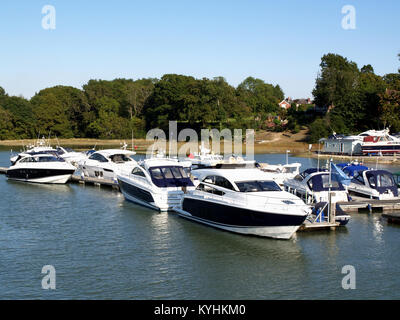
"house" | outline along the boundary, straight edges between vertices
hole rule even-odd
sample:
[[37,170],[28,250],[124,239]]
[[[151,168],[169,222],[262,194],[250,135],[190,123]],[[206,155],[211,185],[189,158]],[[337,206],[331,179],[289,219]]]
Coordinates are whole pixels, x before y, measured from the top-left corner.
[[285,100],[284,100],[279,103],[279,107],[286,109],[288,109],[292,106],[291,105],[287,100],[286,98]]
[[297,107],[301,105],[308,105],[312,103],[311,99],[309,98],[304,99],[305,98],[301,99],[296,99],[292,101],[296,104],[296,108]]
[[323,144],[321,152],[329,154],[352,155],[358,155],[363,153],[361,147],[363,142],[361,137],[357,136],[346,136],[333,134],[327,138],[323,138],[318,141]]

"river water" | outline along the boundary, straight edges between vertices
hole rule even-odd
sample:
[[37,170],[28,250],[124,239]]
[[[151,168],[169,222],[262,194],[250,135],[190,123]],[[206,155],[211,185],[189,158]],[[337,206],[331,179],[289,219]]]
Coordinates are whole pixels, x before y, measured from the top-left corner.
[[[389,224],[377,214],[352,214],[352,218],[347,227],[328,232],[297,233],[295,239],[287,241],[237,235],[185,220],[172,213],[158,213],[126,201],[120,193],[104,188],[74,184],[57,186],[28,184],[8,181],[4,175],[0,175],[0,299],[400,299],[400,227]],[[50,264],[56,269],[56,290],[42,290],[42,267]],[[347,265],[354,266],[356,273],[356,289],[342,289],[342,268]],[[285,162],[285,155],[256,155],[257,160],[273,164]],[[289,157],[289,161],[302,162],[302,169],[317,165],[317,159]],[[0,155],[0,166],[9,166],[9,152],[2,151]],[[399,167],[386,167],[393,172]]]

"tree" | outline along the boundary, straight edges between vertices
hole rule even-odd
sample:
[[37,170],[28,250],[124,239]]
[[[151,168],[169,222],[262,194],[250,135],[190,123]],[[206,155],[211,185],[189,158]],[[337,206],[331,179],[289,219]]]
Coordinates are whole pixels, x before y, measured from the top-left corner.
[[0,99],[0,104],[4,110],[8,111],[9,117],[6,118],[10,121],[12,121],[12,125],[14,128],[12,136],[16,138],[31,138],[35,136],[35,123],[33,111],[31,103],[26,99],[21,97],[11,96],[4,94]]
[[358,84],[359,72],[357,64],[339,55],[330,53],[325,55],[321,59],[321,65],[320,63],[321,70],[317,78],[315,87],[312,93],[315,99],[315,104],[320,107],[343,104],[343,102],[346,96],[351,95]]
[[57,92],[57,88],[49,88],[41,91],[32,98],[31,101],[33,108],[36,126],[36,133],[52,135],[56,135],[57,137],[70,138],[74,136],[70,121],[69,120],[68,111],[63,100]]
[[141,115],[142,111],[147,100],[152,93],[154,89],[154,83],[157,81],[153,79],[143,79],[128,83],[126,87],[126,99],[129,105],[128,109],[131,120],[133,117]]
[[4,109],[0,106],[0,140],[10,139],[14,139],[18,138],[16,135],[13,124],[12,114],[8,111]]
[[317,143],[321,137],[326,137],[331,133],[326,124],[326,120],[320,118],[318,119],[317,119],[311,124],[309,128],[309,132],[308,141],[311,143]]
[[254,114],[263,114],[273,112],[277,112],[279,109],[278,103],[284,99],[284,94],[279,85],[274,86],[266,83],[262,80],[251,77],[248,77],[237,87],[237,91],[240,99],[248,106]]
[[381,115],[380,119],[383,123],[385,128],[389,126],[392,131],[399,132],[400,130],[400,91],[387,89],[384,93],[380,95],[380,104],[379,104]]
[[374,71],[373,67],[369,64],[368,65],[364,65],[361,69],[361,71],[360,69],[361,73],[372,73],[373,75]]

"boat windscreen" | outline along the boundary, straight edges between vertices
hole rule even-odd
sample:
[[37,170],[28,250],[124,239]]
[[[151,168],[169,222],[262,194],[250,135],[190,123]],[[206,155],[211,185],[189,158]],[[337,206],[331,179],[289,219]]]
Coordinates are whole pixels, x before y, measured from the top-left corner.
[[235,182],[241,193],[242,192],[254,192],[273,191],[281,191],[280,187],[273,181],[245,181],[243,182]]
[[149,169],[150,174],[153,182],[156,186],[161,187],[174,187],[189,186],[193,186],[193,184],[189,177],[183,168],[179,166],[165,166],[161,167],[153,167]]
[[[323,191],[328,191],[329,189],[329,174],[320,174],[312,177],[308,182],[308,184],[311,190],[316,192]],[[331,191],[341,191],[345,190],[337,174],[332,173],[331,176]]]
[[37,162],[64,162],[64,159],[52,156],[45,156],[43,157],[34,157],[36,163]]
[[130,161],[132,161],[132,159],[123,154],[116,154],[111,156],[110,155],[110,160],[111,158],[112,162],[117,163],[122,163]]

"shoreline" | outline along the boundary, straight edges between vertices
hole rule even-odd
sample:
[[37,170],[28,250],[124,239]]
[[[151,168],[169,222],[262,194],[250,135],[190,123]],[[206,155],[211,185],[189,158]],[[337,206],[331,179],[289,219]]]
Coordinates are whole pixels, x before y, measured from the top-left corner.
[[[114,148],[121,148],[124,144],[124,140],[99,140],[95,139],[91,140],[85,139],[60,139],[57,141],[50,139],[50,145],[53,146],[59,145],[72,148],[78,151],[88,150],[93,148],[97,149]],[[270,143],[254,143],[254,154],[278,154],[285,153],[288,149],[292,155],[305,153],[309,154],[308,148],[308,144],[300,145],[287,145],[283,146],[272,142]],[[0,141],[0,150],[4,151],[11,150],[17,152],[21,151],[28,145],[36,142],[37,141],[32,139],[26,140],[10,140]],[[154,143],[154,141],[149,141],[142,139],[134,140],[135,151],[139,154],[145,153]],[[246,152],[246,145],[244,142],[241,146],[243,155]],[[128,144],[127,149],[132,150],[132,142],[125,141]],[[177,145],[178,149],[186,143],[184,142],[178,142]],[[223,151],[224,147],[224,143],[220,142],[220,151]],[[169,143],[167,140],[165,143],[167,152],[169,149]],[[234,148],[232,143],[231,147],[233,152]]]
[[[309,150],[309,144],[289,137],[291,139],[286,139],[274,138],[270,140],[255,140],[254,147],[254,154],[285,154],[287,150],[291,150],[289,154],[293,157],[318,158],[318,144],[313,144],[311,150]],[[132,141],[118,139],[108,140],[80,138],[73,138],[71,139],[53,139],[45,140],[53,146],[60,145],[73,148],[80,151],[94,148],[98,149],[113,148],[118,148],[122,147],[124,143],[128,144],[127,149],[132,150]],[[319,158],[325,160],[329,159],[342,160],[349,162],[353,160],[366,163],[396,164],[400,164],[400,156],[356,156],[320,154]],[[35,143],[38,139],[25,139],[21,140],[0,140],[0,150],[18,152],[23,150],[24,146]],[[154,142],[153,140],[139,139],[134,139],[135,152],[138,154],[146,154],[146,151],[151,147]],[[242,144],[242,153],[246,154],[246,144]],[[186,142],[178,142],[178,150]],[[222,141],[220,144],[220,150],[223,150],[224,145]],[[168,141],[165,141],[167,151],[168,149]]]

